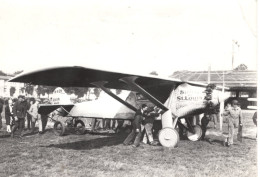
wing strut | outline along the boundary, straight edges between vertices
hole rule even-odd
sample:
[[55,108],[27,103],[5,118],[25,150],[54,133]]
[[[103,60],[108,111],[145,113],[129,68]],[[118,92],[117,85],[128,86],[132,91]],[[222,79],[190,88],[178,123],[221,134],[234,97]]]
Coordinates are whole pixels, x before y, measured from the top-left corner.
[[142,88],[142,87],[135,83],[135,80],[139,77],[134,76],[130,76],[130,77],[121,78],[120,80],[124,82],[134,89],[136,91],[142,94],[154,104],[163,110],[166,111],[168,110],[168,108],[164,106],[161,102],[154,97]]
[[109,82],[105,81],[99,81],[97,82],[92,82],[91,84],[95,85],[96,86],[101,89],[109,95],[118,101],[123,104],[127,107],[136,112],[137,110],[137,108],[136,108],[130,104],[123,100],[119,97],[113,93],[108,89],[104,86],[104,85]]

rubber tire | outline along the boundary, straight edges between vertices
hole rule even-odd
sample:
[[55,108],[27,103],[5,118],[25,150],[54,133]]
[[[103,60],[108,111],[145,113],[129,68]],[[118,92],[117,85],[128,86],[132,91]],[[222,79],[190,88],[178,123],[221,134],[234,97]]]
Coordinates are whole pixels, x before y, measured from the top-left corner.
[[54,134],[59,136],[63,136],[65,134],[66,130],[66,125],[63,123],[59,121],[56,121],[54,125]]
[[[83,135],[85,132],[85,125],[83,121],[81,120],[76,120],[74,125],[75,129],[75,134],[79,135]],[[80,129],[78,128],[77,127],[79,123],[82,127]]]
[[[201,139],[202,135],[202,130],[201,126],[197,125],[193,126],[193,127],[195,130],[195,134],[194,134],[189,131],[187,131],[187,138],[191,141],[197,141]],[[197,136],[195,136],[196,133]]]
[[159,134],[158,138],[159,136],[159,142],[160,142],[162,146],[167,147],[177,147],[177,146],[179,142],[179,133],[175,129],[168,127],[166,127],[161,130],[160,130]]

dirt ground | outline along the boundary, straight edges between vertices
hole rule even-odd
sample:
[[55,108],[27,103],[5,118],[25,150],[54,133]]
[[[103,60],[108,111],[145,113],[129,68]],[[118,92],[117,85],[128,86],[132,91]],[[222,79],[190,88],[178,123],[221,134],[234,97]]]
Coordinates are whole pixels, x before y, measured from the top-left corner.
[[138,148],[133,148],[130,146],[123,146],[122,143],[127,134],[126,133],[114,134],[93,134],[77,135],[71,134],[61,137],[55,136],[50,128],[43,135],[33,134],[29,134],[23,138],[11,138],[3,129],[0,133],[0,141],[1,145],[0,152],[0,176],[100,176],[177,176],[181,177],[186,176],[208,176],[212,177],[219,176],[248,176],[252,177],[257,176],[257,142],[255,138],[256,132],[256,128],[252,121],[253,111],[244,113],[245,118],[243,143],[239,143],[235,138],[234,146],[229,148],[221,145],[227,133],[227,126],[225,123],[223,129],[224,135],[212,127],[214,123],[210,122],[207,137],[213,140],[212,145],[207,141],[201,141],[193,142],[186,140],[180,141],[178,147],[173,149],[156,146],[142,145]]

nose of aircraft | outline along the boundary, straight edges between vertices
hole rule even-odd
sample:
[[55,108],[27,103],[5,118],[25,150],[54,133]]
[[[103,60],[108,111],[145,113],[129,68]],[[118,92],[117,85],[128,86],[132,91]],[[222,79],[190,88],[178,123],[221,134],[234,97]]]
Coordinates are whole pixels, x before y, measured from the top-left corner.
[[223,102],[229,98],[230,96],[231,95],[227,92],[223,92],[225,93],[221,92],[219,95],[219,103]]
[[215,105],[219,104],[219,103],[223,102],[229,98],[231,96],[227,93],[229,92],[226,92],[222,93],[224,92],[214,91],[212,94],[212,101],[214,104]]

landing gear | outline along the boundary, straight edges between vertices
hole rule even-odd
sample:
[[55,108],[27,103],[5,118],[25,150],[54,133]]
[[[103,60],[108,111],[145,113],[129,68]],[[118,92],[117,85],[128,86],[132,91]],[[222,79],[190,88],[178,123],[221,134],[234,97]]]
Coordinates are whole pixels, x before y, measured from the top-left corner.
[[56,121],[54,125],[54,134],[59,136],[63,136],[64,135],[66,130],[66,126],[65,123],[59,122],[61,121]]
[[162,146],[167,147],[177,147],[177,145],[179,141],[179,136],[178,132],[174,129],[172,128],[166,127],[162,129],[159,133],[159,140]]
[[83,121],[81,120],[76,120],[74,125],[75,131],[75,132],[77,135],[81,135],[85,133],[85,125]]
[[[192,141],[197,141],[201,139],[202,135],[202,130],[201,126],[197,125],[192,125],[190,121],[191,118],[185,118],[186,124],[187,125],[183,124],[182,123],[179,119],[178,122],[178,126],[180,130],[180,134],[181,136],[185,136],[186,135],[189,140]],[[185,135],[183,134],[184,130],[186,132]]]
[[67,129],[70,132],[72,132],[78,135],[81,135],[85,133],[85,125],[83,121],[73,117],[71,120],[71,118],[66,120],[65,122],[59,121],[55,121],[54,126],[54,131],[55,135],[62,136],[66,133]]
[[193,125],[193,132],[189,131],[191,130],[187,131],[187,138],[192,141],[196,141],[200,140],[200,139],[202,135],[202,130],[200,126],[199,125],[195,125],[194,127]]

